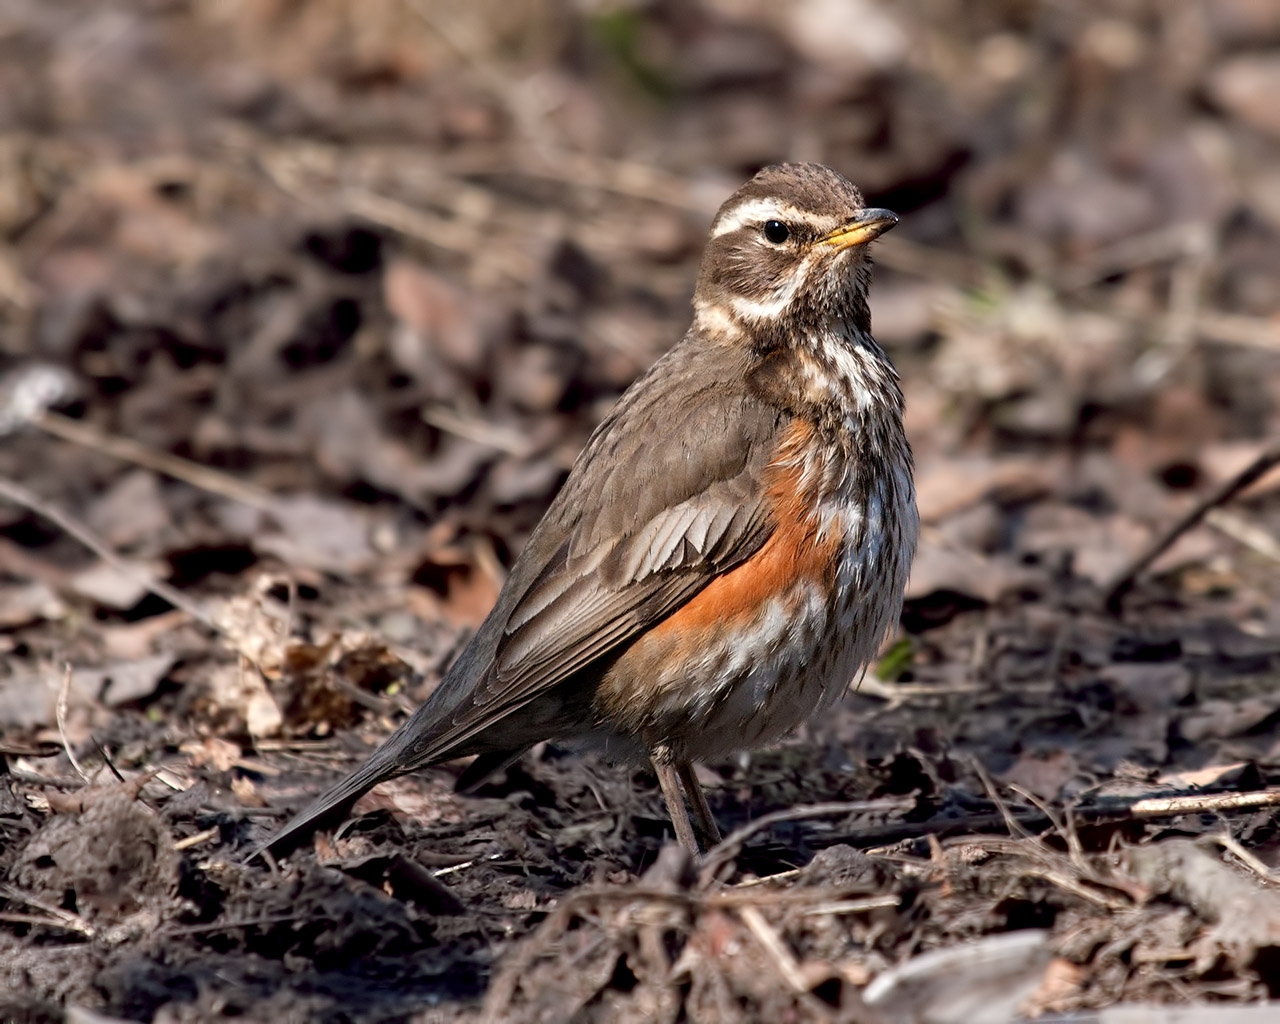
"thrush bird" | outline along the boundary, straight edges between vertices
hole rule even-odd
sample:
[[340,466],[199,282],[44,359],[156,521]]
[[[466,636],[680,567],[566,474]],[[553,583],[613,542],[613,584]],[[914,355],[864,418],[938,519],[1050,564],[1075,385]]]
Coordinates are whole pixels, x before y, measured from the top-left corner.
[[355,800],[378,783],[438,762],[475,755],[459,783],[476,782],[548,738],[597,749],[616,761],[652,760],[679,842],[696,853],[697,839],[680,792],[688,796],[704,842],[718,842],[718,830],[690,765],[775,741],[841,696],[869,662],[899,613],[918,528],[910,449],[902,427],[903,399],[895,370],[870,333],[868,243],[898,222],[893,212],[867,208],[857,187],[821,164],[786,164],[765,168],[723,203],[711,226],[693,300],[695,318],[683,339],[630,387],[595,432],[514,565],[491,613],[428,700],[353,773],[324,793],[265,843],[263,848],[282,848],[349,811]]

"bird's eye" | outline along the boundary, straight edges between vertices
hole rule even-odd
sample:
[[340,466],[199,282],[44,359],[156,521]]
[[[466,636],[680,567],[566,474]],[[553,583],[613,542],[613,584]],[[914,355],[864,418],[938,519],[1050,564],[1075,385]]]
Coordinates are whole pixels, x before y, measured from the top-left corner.
[[786,224],[777,220],[768,220],[763,227],[763,234],[768,241],[774,244],[781,244],[787,241],[789,237],[790,231]]

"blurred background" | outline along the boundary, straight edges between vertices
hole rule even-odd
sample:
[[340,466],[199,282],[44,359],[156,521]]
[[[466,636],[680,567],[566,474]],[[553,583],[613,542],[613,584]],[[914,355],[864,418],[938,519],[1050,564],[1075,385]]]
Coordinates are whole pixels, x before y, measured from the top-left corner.
[[[167,559],[178,585],[280,556],[297,568],[410,577],[449,598],[471,572],[478,537],[507,563],[608,403],[684,331],[703,233],[719,201],[761,165],[790,158],[828,162],[904,221],[877,249],[874,328],[905,374],[925,520],[955,550],[1019,562],[1069,557],[1068,571],[1100,582],[1193,492],[1237,471],[1276,428],[1280,204],[1280,4],[1263,0],[1200,2],[927,2],[706,0],[698,3],[404,0],[85,3],[9,0],[0,10],[0,351],[10,369],[43,363],[65,372],[64,412],[92,428],[219,469],[293,502],[294,523],[263,523],[158,474],[31,430],[11,432],[0,455],[0,472],[96,523],[113,546],[141,559]],[[73,569],[84,549],[25,510],[0,511],[0,538],[50,568]],[[967,581],[983,602],[998,596],[1010,565],[985,580],[931,558],[913,592]],[[1239,549],[1208,532],[1161,569]],[[426,565],[448,531],[463,547],[458,565]],[[1266,525],[1226,514],[1217,531],[1261,538]],[[1241,613],[1280,627],[1260,606]]]
[[[79,3],[9,0],[0,10],[0,350],[9,369],[45,363],[65,372],[63,410],[86,426],[219,469],[293,502],[295,524],[262,523],[166,477],[31,430],[9,433],[0,472],[93,521],[120,551],[167,562],[178,585],[280,556],[296,567],[409,577],[450,597],[477,556],[433,568],[412,556],[481,537],[505,564],[539,514],[589,430],[620,391],[684,331],[704,229],[720,200],[763,164],[791,158],[831,163],[904,221],[877,249],[874,328],[905,374],[925,519],[959,550],[1022,562],[1071,556],[1069,571],[1101,581],[1193,492],[1237,471],[1276,428],[1280,201],[1280,5],[1266,0],[1199,2],[927,2],[706,0],[698,3],[448,2],[433,0]],[[0,510],[6,549],[66,571],[87,556],[79,545],[20,507]],[[986,602],[1004,585],[932,559],[915,592],[968,580]],[[1160,569],[1240,549],[1209,532]],[[1225,514],[1217,529],[1262,543],[1264,524]],[[1275,626],[1262,607],[1240,611]]]
[[[1120,621],[1083,615],[1153,537],[1280,436],[1280,9],[1276,0],[632,0],[0,0],[0,734],[21,743],[106,741],[121,768],[182,756],[187,779],[213,779],[254,807],[270,745],[360,726],[372,737],[435,677],[490,606],[504,573],[592,429],[625,387],[684,332],[702,241],[718,203],[762,165],[786,159],[830,163],[903,221],[874,248],[873,328],[904,376],[925,531],[898,646],[831,746],[853,761],[955,748],[979,752],[992,772],[1053,800],[1122,773],[1244,760],[1277,765],[1275,661],[1280,652],[1280,477],[1273,473],[1183,537],[1143,575]],[[802,798],[804,782],[782,795],[746,786],[716,806],[731,817]],[[71,664],[69,716],[54,729],[63,663]],[[200,603],[183,610],[146,578]]]

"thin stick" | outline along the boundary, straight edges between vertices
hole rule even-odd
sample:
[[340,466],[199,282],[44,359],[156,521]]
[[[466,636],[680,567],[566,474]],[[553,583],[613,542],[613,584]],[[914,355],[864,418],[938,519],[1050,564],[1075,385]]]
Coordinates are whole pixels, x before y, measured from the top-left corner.
[[8,885],[0,885],[0,897],[27,905],[51,916],[63,927],[76,931],[91,938],[95,933],[94,927],[77,915],[22,892]]
[[702,872],[704,879],[712,876],[719,867],[735,857],[747,840],[754,835],[777,824],[814,818],[861,813],[911,809],[914,802],[900,799],[884,799],[867,801],[822,803],[772,812],[731,832],[721,843],[707,853],[704,859]]
[[90,778],[81,766],[68,740],[66,729],[66,717],[69,693],[72,676],[72,669],[69,662],[65,666],[64,674],[56,706],[56,722],[65,752],[74,770],[86,784],[90,784]]
[[220,833],[220,828],[216,826],[206,830],[176,841],[172,844],[172,849],[179,852],[190,848],[217,837]]
[[1063,838],[1067,845],[1070,861],[1076,869],[1082,872],[1089,871],[1083,848],[1071,817],[1071,808],[1066,809],[1067,816],[1064,824],[1046,803],[1024,788],[1012,783],[1009,788],[1044,813],[1052,823],[1054,828]]
[[1120,911],[1131,905],[1127,902],[1108,898],[1087,888],[1077,880],[1061,872],[1048,867],[1035,867],[1021,871],[1022,877],[1039,878],[1063,890],[1074,894],[1086,901],[1113,911]]
[[768,954],[782,978],[794,991],[802,993],[810,989],[800,964],[778,934],[771,926],[755,906],[746,906],[740,910],[739,915],[748,929]]
[[978,776],[989,798],[997,808],[1005,822],[1007,829],[1012,836],[1029,839],[1031,835],[1012,814],[1007,804],[1000,795],[993,781],[981,763],[975,758],[970,758],[970,764]]
[[1264,881],[1274,885],[1280,884],[1280,875],[1275,872],[1262,861],[1230,835],[1225,833],[1205,836],[1196,841],[1205,844],[1216,844],[1239,859],[1242,863]]
[[[1280,805],[1280,788],[1242,793],[1196,794],[1159,798],[1141,798],[1128,807],[1128,811],[1134,818],[1152,818],[1176,816],[1195,813],[1215,813],[1230,810],[1240,810]],[[1102,815],[1106,813],[1104,803],[1099,803],[1098,808]]]
[[546,138],[549,129],[554,129],[554,122],[542,116],[546,112],[537,108],[536,90],[530,90],[526,84],[510,76],[502,66],[489,58],[488,54],[453,21],[440,15],[436,5],[416,0],[410,0],[410,7],[421,19],[449,48],[478,74],[490,91],[507,109],[519,132],[544,159],[548,156]]
[[1280,462],[1280,439],[1276,439],[1244,470],[1212,491],[1163,534],[1158,537],[1113,580],[1106,590],[1105,607],[1112,615],[1120,613],[1123,597],[1132,587],[1137,577],[1145,570],[1181,536],[1199,523],[1210,510],[1227,502],[1259,479]]
[[1274,318],[1253,317],[1211,310],[1200,312],[1197,318],[1196,329],[1199,334],[1215,341],[1252,347],[1258,347],[1273,351],[1280,348],[1280,328]]
[[0,916],[0,921],[11,923],[50,927],[73,931],[91,938],[93,933],[91,929],[86,930],[87,926],[58,920],[51,917],[41,917],[36,915],[7,912],[2,912]]
[[864,913],[876,909],[900,907],[902,899],[899,895],[889,894],[858,899],[832,900],[801,911],[802,916],[827,916],[856,913]]
[[49,520],[114,568],[146,589],[215,631],[219,631],[211,616],[200,606],[177,590],[138,567],[127,562],[93,534],[90,530],[62,511],[15,482],[0,476],[0,497],[19,505]]
[[1219,508],[1208,512],[1205,520],[1207,524],[1261,556],[1275,562],[1280,562],[1280,541],[1262,528],[1253,524],[1240,515],[1225,509]]
[[124,777],[114,764],[110,757],[109,753],[99,740],[91,732],[90,737],[103,761],[106,766],[120,783],[125,783],[126,779]]
[[201,489],[270,513],[279,506],[275,496],[269,492],[219,471],[162,451],[155,450],[131,439],[105,433],[91,424],[47,411],[32,419],[33,425],[63,440],[110,455],[118,459],[153,470]]
[[[1280,788],[1240,793],[1205,794],[1198,793],[1165,797],[1107,798],[1073,808],[1073,816],[1088,822],[1131,819],[1145,820],[1199,813],[1221,813],[1280,805]],[[847,842],[866,847],[897,843],[930,835],[951,836],[997,828],[1007,823],[997,812],[962,818],[906,823],[870,827],[855,834],[835,836],[834,841]],[[1053,820],[1039,809],[1032,811],[1010,811],[1011,816],[1028,829],[1055,825]]]

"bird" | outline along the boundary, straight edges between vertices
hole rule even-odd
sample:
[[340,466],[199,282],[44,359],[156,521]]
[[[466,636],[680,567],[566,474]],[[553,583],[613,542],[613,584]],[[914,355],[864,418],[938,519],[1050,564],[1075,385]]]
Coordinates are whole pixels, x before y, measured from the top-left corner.
[[382,782],[446,760],[472,756],[457,785],[471,787],[548,739],[623,764],[652,763],[679,844],[695,855],[721,837],[692,765],[773,743],[848,692],[898,621],[918,530],[911,449],[903,425],[904,400],[898,373],[870,333],[868,244],[899,222],[894,212],[867,206],[859,189],[835,170],[812,162],[767,165],[726,200],[712,221],[694,290],[692,322],[683,337],[625,391],[593,434],[513,565],[493,608],[427,700],[353,772],[314,800],[252,853],[289,850],[313,831],[345,817],[359,797]]

